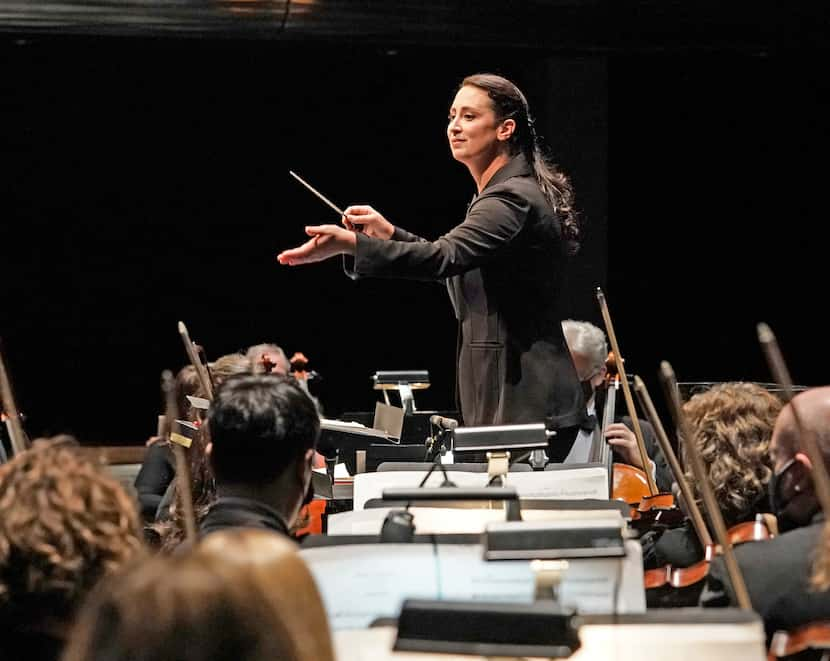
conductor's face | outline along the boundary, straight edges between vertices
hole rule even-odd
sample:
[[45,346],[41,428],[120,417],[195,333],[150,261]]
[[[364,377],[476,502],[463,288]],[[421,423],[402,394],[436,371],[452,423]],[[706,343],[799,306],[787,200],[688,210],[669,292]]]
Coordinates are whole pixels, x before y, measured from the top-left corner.
[[484,162],[491,160],[505,148],[514,127],[513,120],[498,122],[490,98],[484,90],[473,86],[464,86],[457,93],[450,109],[447,133],[452,154],[455,159],[467,164],[475,161]]

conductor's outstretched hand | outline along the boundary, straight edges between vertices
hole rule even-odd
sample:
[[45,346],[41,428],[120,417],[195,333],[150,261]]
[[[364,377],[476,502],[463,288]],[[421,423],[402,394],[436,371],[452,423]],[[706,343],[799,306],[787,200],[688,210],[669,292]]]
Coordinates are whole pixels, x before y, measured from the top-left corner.
[[353,205],[345,209],[345,214],[342,221],[347,229],[363,233],[368,236],[386,240],[392,237],[395,229],[393,225],[381,214],[370,206],[366,205]]
[[299,265],[319,262],[341,254],[355,255],[356,240],[354,232],[335,225],[322,225],[320,226],[309,226],[305,228],[306,233],[312,238],[300,246],[282,252],[276,257],[281,265]]

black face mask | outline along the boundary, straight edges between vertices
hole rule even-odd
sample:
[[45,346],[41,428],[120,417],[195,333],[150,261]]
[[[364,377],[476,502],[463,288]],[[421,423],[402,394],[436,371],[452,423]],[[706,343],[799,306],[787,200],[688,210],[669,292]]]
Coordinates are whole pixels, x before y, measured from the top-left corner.
[[768,485],[768,490],[771,510],[777,516],[779,528],[781,532],[808,525],[814,516],[820,509],[814,493],[812,478],[809,468],[803,462],[791,459],[779,473],[773,473]]
[[309,504],[313,501],[315,493],[313,486],[313,480],[310,480],[303,500],[302,505],[305,506]]

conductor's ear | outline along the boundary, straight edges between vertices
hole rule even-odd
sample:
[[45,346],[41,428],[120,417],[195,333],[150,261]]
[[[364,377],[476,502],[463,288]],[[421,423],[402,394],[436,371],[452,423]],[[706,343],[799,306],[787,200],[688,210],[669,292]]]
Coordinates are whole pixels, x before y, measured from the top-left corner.
[[506,141],[510,139],[515,131],[516,127],[515,120],[511,119],[505,119],[499,127],[497,135],[498,140],[502,141]]

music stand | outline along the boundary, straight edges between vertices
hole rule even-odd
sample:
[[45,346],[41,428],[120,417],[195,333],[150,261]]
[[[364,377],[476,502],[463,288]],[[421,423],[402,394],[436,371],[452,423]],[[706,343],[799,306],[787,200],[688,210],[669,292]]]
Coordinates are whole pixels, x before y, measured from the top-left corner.
[[544,423],[533,423],[531,424],[495,425],[471,427],[459,427],[455,429],[453,451],[456,454],[468,452],[486,452],[488,463],[488,472],[491,484],[501,484],[508,471],[511,452],[526,450],[531,451],[548,447],[548,439],[556,433],[547,430]]
[[430,384],[428,370],[409,370],[407,371],[378,371],[372,377],[374,390],[382,390],[385,403],[391,406],[388,394],[389,390],[397,390],[401,399],[402,407],[406,413],[410,414],[416,411],[413,391],[429,388]]

